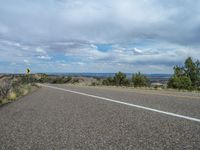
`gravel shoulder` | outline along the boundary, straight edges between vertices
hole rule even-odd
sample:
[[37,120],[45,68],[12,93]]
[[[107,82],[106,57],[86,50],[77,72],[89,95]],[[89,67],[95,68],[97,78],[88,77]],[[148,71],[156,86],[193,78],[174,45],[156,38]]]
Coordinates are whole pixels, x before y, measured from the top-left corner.
[[181,96],[185,97],[184,96],[192,98],[194,97],[195,98],[200,99],[200,92],[198,91],[187,91],[171,89],[156,89],[142,88],[126,87],[109,86],[93,86],[81,85],[65,84],[67,87],[77,87],[93,89],[102,89],[114,91],[120,91],[129,92],[133,92],[133,93],[135,92],[143,94],[148,94],[163,95],[180,96],[181,98]]

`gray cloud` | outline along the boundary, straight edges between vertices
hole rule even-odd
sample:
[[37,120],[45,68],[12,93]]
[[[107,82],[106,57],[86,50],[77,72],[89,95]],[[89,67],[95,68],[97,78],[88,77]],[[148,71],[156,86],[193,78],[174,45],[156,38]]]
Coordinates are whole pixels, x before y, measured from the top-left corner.
[[199,13],[200,2],[195,0],[185,1],[180,0],[174,1],[169,0],[167,1],[151,0],[147,1],[125,0],[96,1],[94,0],[69,0],[55,1],[51,0],[47,1],[28,1],[22,0],[16,1],[7,0],[9,1],[1,1],[0,12],[0,34],[5,37],[17,39],[31,42],[40,40],[47,41],[57,40],[76,39],[99,42],[119,42],[123,41],[124,42],[138,39],[152,38],[158,40],[166,40],[172,42],[183,44],[198,44],[199,42],[200,22]]
[[[82,66],[78,68],[84,68],[85,63],[93,69],[100,64],[104,64],[105,70],[109,70],[114,64],[117,69],[123,68],[127,71],[129,67],[137,68],[136,65],[152,65],[146,68],[152,68],[156,69],[163,68],[170,67],[174,64],[179,64],[188,56],[192,56],[199,59],[200,55],[199,49],[200,47],[200,1],[196,0],[161,0],[144,0],[140,1],[136,0],[104,0],[100,1],[94,0],[38,0],[32,1],[28,0],[0,0],[0,41],[1,61],[20,64],[27,60],[29,64],[33,64],[39,68],[54,64],[58,67],[66,66],[66,61],[63,57],[60,61],[54,59],[55,55],[61,55],[67,59],[69,58],[75,61],[70,63]],[[110,44],[111,48],[107,51],[103,51],[96,46],[98,44]],[[167,71],[172,71],[168,68]]]

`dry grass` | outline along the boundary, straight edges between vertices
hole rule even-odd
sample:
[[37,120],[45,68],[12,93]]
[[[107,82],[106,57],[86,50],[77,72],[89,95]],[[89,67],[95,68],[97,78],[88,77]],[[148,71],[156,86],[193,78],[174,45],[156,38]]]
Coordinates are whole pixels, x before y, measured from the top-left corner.
[[14,79],[12,80],[4,80],[0,82],[0,105],[6,103],[13,101],[17,99],[22,96],[26,95],[37,88],[35,85],[28,83],[30,84],[23,84],[19,82],[16,83]]
[[8,96],[8,100],[15,100],[17,98],[17,94],[14,92],[10,92],[10,94]]

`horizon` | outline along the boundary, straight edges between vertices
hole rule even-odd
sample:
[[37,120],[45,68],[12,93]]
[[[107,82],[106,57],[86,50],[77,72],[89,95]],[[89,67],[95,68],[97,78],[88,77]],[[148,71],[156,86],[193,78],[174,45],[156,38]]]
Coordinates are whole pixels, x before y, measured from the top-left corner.
[[[54,74],[115,74],[119,72],[122,72],[120,71],[116,72],[32,72],[29,74],[45,74],[49,75]],[[148,73],[146,74],[141,72],[141,74],[148,75],[173,75],[173,73],[169,74],[171,73]],[[7,72],[9,73],[0,72],[0,74],[26,74],[25,72],[19,73],[11,73]],[[128,74],[135,74],[139,72],[132,72],[134,73],[128,72],[123,72],[121,73]]]
[[79,73],[88,72],[94,73],[96,72],[103,73],[112,72],[116,73],[120,70],[123,72],[140,72],[144,74],[173,74],[173,66],[178,65],[183,65],[185,59],[190,56],[195,60],[200,59],[200,21],[199,17],[200,9],[200,1],[191,0],[187,1],[178,0],[176,1],[170,0],[166,1],[152,0],[145,1],[129,0],[111,0],[107,1],[89,0],[38,0],[34,1],[20,0],[10,0],[0,1],[0,73],[24,73],[26,68],[30,68],[32,72],[47,72],[51,73],[60,72],[75,72]]

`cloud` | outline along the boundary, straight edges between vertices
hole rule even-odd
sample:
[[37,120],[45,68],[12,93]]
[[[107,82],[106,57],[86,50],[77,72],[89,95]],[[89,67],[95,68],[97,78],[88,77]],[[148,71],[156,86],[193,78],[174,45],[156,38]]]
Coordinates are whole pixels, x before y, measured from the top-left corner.
[[12,1],[12,5],[10,5],[11,0],[1,2],[1,13],[0,17],[1,21],[4,25],[3,26],[9,30],[5,34],[10,37],[13,36],[18,39],[28,41],[36,40],[35,41],[43,40],[52,41],[50,40],[77,39],[99,42],[116,42],[136,40],[138,39],[153,38],[157,40],[165,40],[182,44],[194,43],[198,45],[199,29],[200,22],[199,13],[200,2],[196,1],[168,1],[150,0],[146,1],[126,0],[116,0],[104,1],[90,0],[86,1],[74,0],[52,1],[54,0],[46,1],[27,1],[23,0],[17,1]]
[[[200,46],[200,2],[195,0],[175,0],[147,0],[140,1],[136,0],[104,0],[100,1],[96,0],[37,0],[33,1],[21,0],[8,0],[0,2],[0,52],[1,61],[11,64],[15,63],[21,70],[25,60],[29,60],[29,64],[36,70],[46,70],[56,71],[47,67],[62,68],[66,71],[71,71],[74,67],[69,67],[77,64],[77,71],[111,71],[122,70],[130,72],[133,69],[137,70],[141,69],[146,72],[163,72],[158,68],[163,68],[167,72],[172,72],[172,65],[177,64],[181,64],[186,57],[191,56],[195,58],[200,58],[200,54],[199,50]],[[109,45],[106,51],[98,45]],[[5,70],[0,68],[0,72]]]
[[36,50],[36,52],[44,54],[48,53],[43,49],[39,47],[37,47]]
[[48,56],[37,56],[37,58],[45,60],[51,60],[52,58]]

